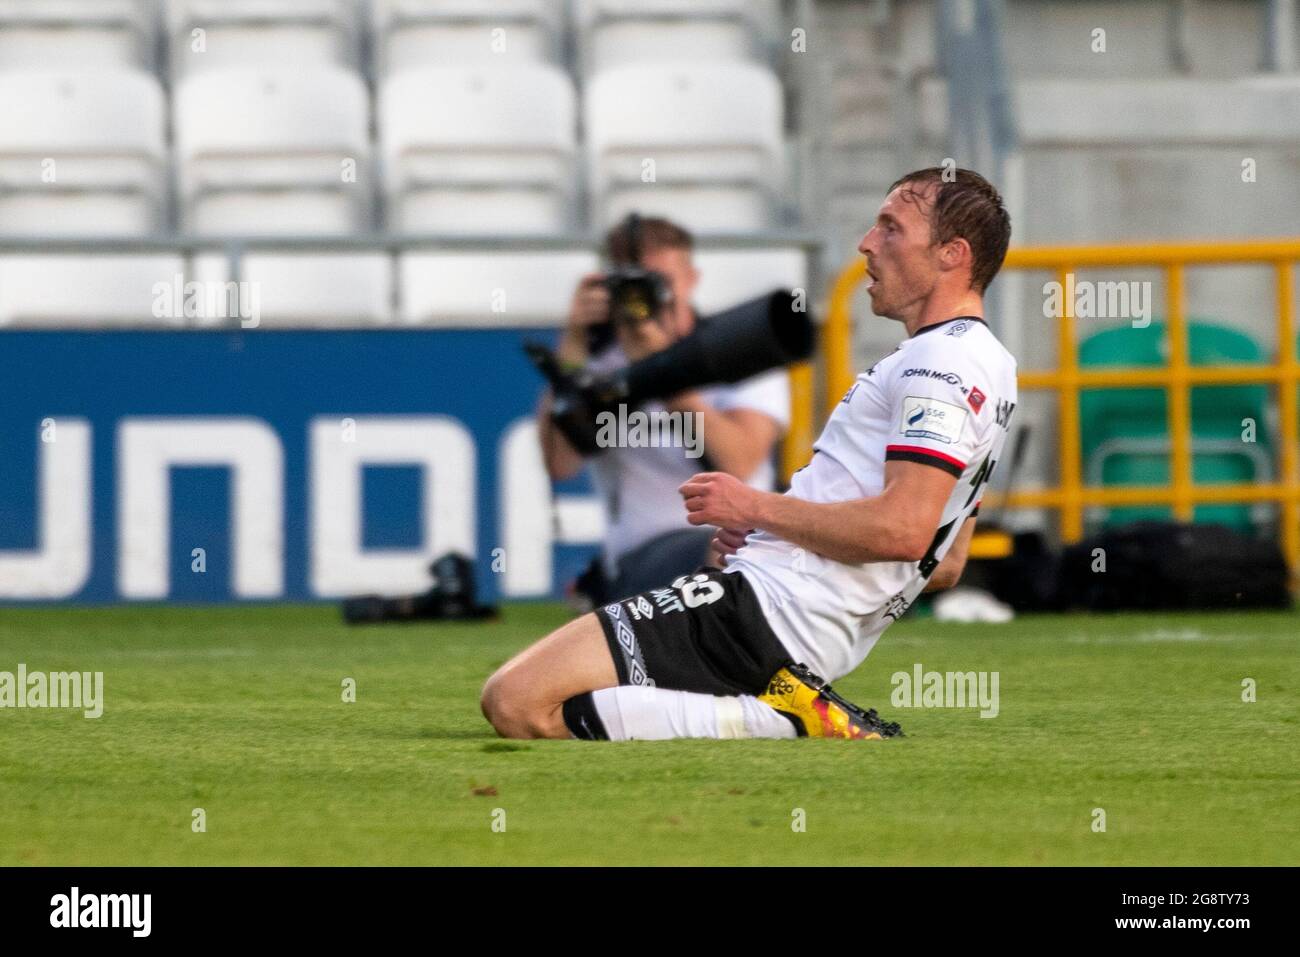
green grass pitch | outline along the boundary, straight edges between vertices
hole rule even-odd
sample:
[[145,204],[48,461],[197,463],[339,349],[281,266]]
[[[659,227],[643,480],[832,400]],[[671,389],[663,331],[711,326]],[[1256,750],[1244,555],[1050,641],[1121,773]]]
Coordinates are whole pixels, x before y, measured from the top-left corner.
[[[498,740],[478,712],[477,692],[493,667],[567,617],[556,605],[516,605],[491,624],[346,628],[328,607],[0,609],[0,671],[104,671],[106,711],[95,721],[69,710],[0,709],[0,865],[328,864],[1083,864],[1205,865],[1300,864],[1300,724],[1300,614],[1262,614],[1025,617],[1007,626],[962,626],[907,619],[890,630],[858,672],[836,684],[845,695],[902,722],[908,737],[890,742],[794,741],[559,742]],[[976,710],[891,708],[890,676],[919,662],[929,671],[999,671],[1000,715],[982,720]],[[344,678],[356,679],[356,703],[341,700]],[[1255,679],[1257,702],[1242,702],[1244,678]],[[206,832],[191,830],[194,808],[205,810]],[[1093,831],[1095,807],[1105,810],[1105,833]]]

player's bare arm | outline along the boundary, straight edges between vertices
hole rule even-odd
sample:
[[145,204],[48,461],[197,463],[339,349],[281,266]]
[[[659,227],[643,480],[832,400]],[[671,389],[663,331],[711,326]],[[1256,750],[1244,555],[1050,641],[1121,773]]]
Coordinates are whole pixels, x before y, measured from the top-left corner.
[[930,466],[906,461],[892,461],[886,465],[884,490],[877,496],[841,502],[815,503],[791,496],[755,491],[727,474],[712,472],[699,474],[680,487],[691,525],[713,525],[730,529],[759,528],[830,559],[848,564],[889,561],[920,561],[929,547],[957,478]]
[[[964,523],[962,529],[945,556],[932,574],[924,592],[935,592],[954,587],[958,584],[964,571],[977,518],[972,517]],[[748,536],[754,532],[755,528],[719,528],[713,539],[710,563],[718,568],[724,564],[726,557],[737,553],[744,545]]]

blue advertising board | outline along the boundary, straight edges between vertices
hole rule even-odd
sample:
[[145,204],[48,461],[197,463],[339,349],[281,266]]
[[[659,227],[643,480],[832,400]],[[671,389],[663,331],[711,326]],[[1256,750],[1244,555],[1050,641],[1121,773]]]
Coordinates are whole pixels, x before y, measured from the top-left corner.
[[444,551],[459,550],[475,558],[480,592],[488,600],[550,596],[588,562],[600,534],[598,512],[583,478],[552,492],[541,466],[532,416],[542,382],[520,350],[523,341],[551,339],[549,330],[469,330],[258,331],[8,331],[0,336],[0,601],[151,601],[314,600],[375,591],[396,595],[429,587],[429,562]]

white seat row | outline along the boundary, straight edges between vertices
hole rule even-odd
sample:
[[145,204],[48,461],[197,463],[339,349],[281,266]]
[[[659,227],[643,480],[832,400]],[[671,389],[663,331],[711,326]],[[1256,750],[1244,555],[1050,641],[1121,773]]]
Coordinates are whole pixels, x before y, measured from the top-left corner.
[[[575,285],[582,276],[600,268],[595,252],[427,252],[415,250],[392,256],[384,252],[251,253],[241,260],[238,280],[250,284],[243,289],[245,311],[225,307],[226,284],[232,280],[227,258],[215,253],[199,253],[190,264],[179,254],[130,255],[104,254],[94,256],[34,254],[0,256],[0,327],[50,328],[73,327],[209,328],[257,319],[258,328],[415,326],[472,328],[553,326],[563,321]],[[799,249],[701,250],[695,256],[702,276],[695,303],[704,314],[717,311],[779,286],[806,287],[806,258]]]
[[373,38],[374,58],[380,76],[432,65],[454,65],[493,57],[512,62],[561,62],[566,31],[576,30],[579,60],[589,71],[651,59],[706,61],[764,59],[777,31],[777,0],[577,0],[573,24],[568,23],[567,0],[0,0],[0,69],[40,64],[63,68],[152,68],[159,33],[165,34],[172,73],[175,77],[234,65],[259,67],[290,63],[302,66],[359,68],[367,34]]
[[[603,71],[589,83],[584,108],[589,215],[578,215],[577,96],[566,74],[545,63],[408,70],[384,82],[377,95],[378,163],[370,147],[370,99],[358,73],[340,68],[225,69],[194,74],[177,85],[172,100],[177,195],[181,230],[201,235],[286,234],[333,235],[372,231],[378,224],[373,202],[381,193],[391,231],[528,235],[569,233],[585,219],[598,227],[614,222],[632,208],[672,217],[699,231],[750,232],[774,225],[782,182],[783,128],[781,88],[773,72],[753,64],[632,66]],[[97,73],[0,73],[0,233],[12,235],[148,235],[164,227],[167,165],[165,99],[156,79],[138,70]]]

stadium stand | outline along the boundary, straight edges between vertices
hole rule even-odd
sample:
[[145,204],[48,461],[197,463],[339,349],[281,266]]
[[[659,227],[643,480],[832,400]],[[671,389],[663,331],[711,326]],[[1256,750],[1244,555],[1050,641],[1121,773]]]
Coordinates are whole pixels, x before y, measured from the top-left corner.
[[[781,207],[785,145],[781,78],[770,67],[778,4],[640,2],[576,4],[527,0],[467,3],[462,0],[126,0],[0,1],[0,101],[16,106],[0,137],[9,188],[0,202],[4,232],[16,236],[257,237],[467,235],[585,238],[635,204],[708,232],[762,234],[783,223],[791,210]],[[290,323],[356,321],[364,324],[446,313],[417,306],[392,308],[422,255],[397,268],[389,247],[368,256],[307,254],[288,245],[283,252],[247,252],[241,267],[229,248],[178,248],[187,277],[266,277],[268,313]],[[18,305],[21,289],[9,292],[7,321],[110,321],[87,301]],[[26,52],[49,47],[39,66],[76,63],[87,79],[49,77]],[[62,177],[56,186],[31,176],[30,157],[57,161]],[[127,283],[141,261],[106,248],[105,276],[121,266]],[[583,77],[586,141],[578,140],[577,94],[566,67]],[[650,148],[659,167],[654,190],[644,189],[639,153]],[[358,286],[341,279],[348,262],[356,262]],[[376,90],[373,126],[366,83]],[[674,63],[667,78],[654,62]],[[585,216],[584,196],[598,215]]]
[[[754,237],[737,248],[710,246],[721,257],[701,291],[709,308],[722,307],[734,290],[810,276],[807,239],[779,233],[799,217],[784,197],[787,147],[782,72],[776,52],[783,12],[777,0],[586,2],[512,0],[0,0],[0,100],[9,119],[0,130],[0,236],[98,239],[119,236],[148,240],[148,248],[72,247],[33,249],[12,243],[0,258],[0,322],[10,325],[212,325],[223,316],[153,316],[140,279],[259,283],[262,315],[269,326],[500,323],[482,289],[576,274],[575,246],[585,246],[583,270],[592,265],[596,234],[630,207],[672,216],[701,232]],[[526,323],[555,323],[567,308],[567,296],[514,296],[513,316]],[[501,247],[421,248],[416,239],[426,237],[499,237]],[[653,183],[643,182],[642,154],[651,149],[657,166]],[[750,282],[740,273],[750,261],[775,272]],[[38,175],[46,159],[57,169],[57,181]],[[514,237],[550,245],[510,245]]]

